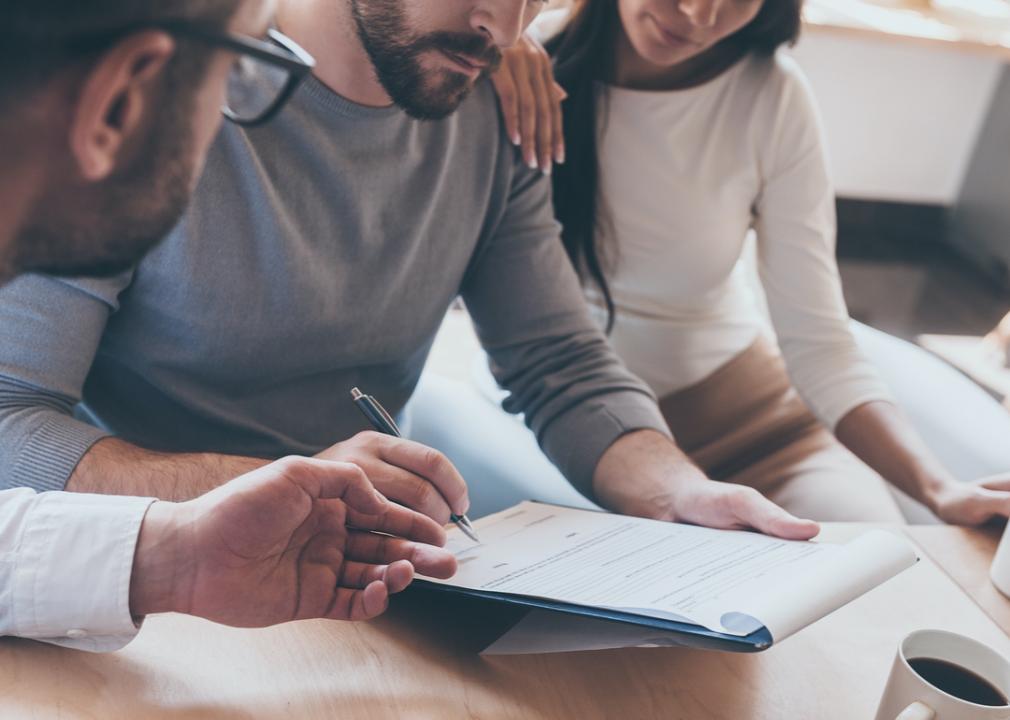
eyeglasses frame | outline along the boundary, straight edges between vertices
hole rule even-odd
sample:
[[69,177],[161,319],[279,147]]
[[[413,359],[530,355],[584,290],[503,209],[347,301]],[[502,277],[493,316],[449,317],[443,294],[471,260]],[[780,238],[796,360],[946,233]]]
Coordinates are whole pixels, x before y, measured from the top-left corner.
[[[210,46],[257,59],[286,71],[289,77],[279,95],[264,111],[254,118],[238,117],[225,106],[221,110],[229,121],[244,127],[255,127],[270,121],[286,103],[315,66],[315,59],[294,41],[277,29],[270,28],[264,40],[185,20],[167,20],[134,25],[119,29],[64,38],[22,38],[15,45],[25,43],[50,44],[53,53],[71,55],[100,52],[131,34],[152,30],[161,31],[179,39],[192,39]],[[8,53],[17,48],[7,47]]]
[[225,107],[221,110],[228,120],[243,127],[255,127],[269,122],[287,102],[315,66],[314,58],[290,38],[274,28],[270,28],[267,33],[268,41],[221,30],[214,30],[194,23],[167,21],[149,25],[149,29],[159,29],[176,37],[193,39],[203,43],[257,59],[286,71],[289,75],[284,87],[273,102],[255,118],[241,118]]

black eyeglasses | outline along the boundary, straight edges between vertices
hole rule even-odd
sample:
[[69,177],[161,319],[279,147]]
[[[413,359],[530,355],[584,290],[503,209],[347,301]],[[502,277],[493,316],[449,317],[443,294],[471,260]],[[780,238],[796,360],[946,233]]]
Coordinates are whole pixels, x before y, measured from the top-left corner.
[[244,126],[256,126],[269,121],[284,105],[316,64],[312,56],[284,34],[274,29],[269,29],[266,39],[259,39],[182,20],[167,20],[66,38],[20,36],[0,47],[0,54],[9,55],[17,53],[22,46],[35,47],[48,45],[47,51],[53,56],[71,56],[100,52],[129,35],[147,30],[160,30],[180,39],[189,39],[238,55],[228,78],[226,101],[221,110],[229,120]]
[[165,22],[148,26],[182,38],[189,38],[236,53],[238,57],[231,69],[228,79],[226,101],[222,111],[229,120],[243,126],[256,126],[267,122],[277,114],[315,65],[313,57],[296,43],[278,30],[269,29],[267,41],[181,22]]

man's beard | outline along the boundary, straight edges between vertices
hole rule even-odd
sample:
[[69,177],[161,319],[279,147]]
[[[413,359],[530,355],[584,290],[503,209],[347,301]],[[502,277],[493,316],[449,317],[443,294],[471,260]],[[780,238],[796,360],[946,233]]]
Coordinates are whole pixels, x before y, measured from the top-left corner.
[[[44,197],[14,240],[11,268],[15,273],[34,272],[62,276],[86,276],[105,277],[118,274],[136,265],[178,222],[186,207],[194,177],[190,102],[181,101],[154,121],[135,161],[128,167],[87,189],[85,198],[61,199],[58,194]],[[65,213],[69,206],[77,209]]]
[[374,67],[378,79],[395,104],[412,117],[422,120],[440,120],[455,112],[475,85],[466,75],[448,70],[424,70],[421,57],[426,53],[442,51],[467,57],[487,66],[482,75],[493,73],[502,60],[501,52],[487,37],[474,33],[436,32],[419,36],[410,33],[401,0],[350,0],[359,37]]

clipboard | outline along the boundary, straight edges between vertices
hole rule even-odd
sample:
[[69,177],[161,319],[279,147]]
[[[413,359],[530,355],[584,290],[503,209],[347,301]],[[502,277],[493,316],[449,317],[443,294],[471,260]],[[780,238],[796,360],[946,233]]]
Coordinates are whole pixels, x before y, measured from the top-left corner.
[[466,598],[487,603],[492,607],[546,611],[612,623],[619,623],[658,631],[670,636],[670,642],[664,644],[681,647],[742,653],[757,653],[772,647],[773,638],[769,630],[763,627],[747,636],[738,636],[716,632],[703,626],[621,611],[562,602],[531,596],[490,592],[441,584],[418,578],[402,594],[408,596],[422,594],[438,597]]
[[451,528],[447,547],[459,558],[461,569],[453,579],[418,578],[413,586],[449,605],[490,609],[486,624],[505,628],[482,652],[489,654],[545,653],[625,647],[676,646],[744,653],[760,653],[917,563],[917,555],[907,540],[881,530],[871,530],[842,546],[790,541],[753,533],[662,522],[526,501],[476,521],[483,542],[476,546]]

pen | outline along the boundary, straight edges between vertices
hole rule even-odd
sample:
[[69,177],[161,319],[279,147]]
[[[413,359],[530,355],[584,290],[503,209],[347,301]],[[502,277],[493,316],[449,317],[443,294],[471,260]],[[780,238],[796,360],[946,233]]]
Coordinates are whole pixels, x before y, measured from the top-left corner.
[[[356,387],[350,391],[353,401],[375,430],[382,433],[398,437],[402,436],[394,420],[375,398],[365,394]],[[469,519],[464,515],[451,514],[450,518],[465,535],[475,542],[481,543]]]

